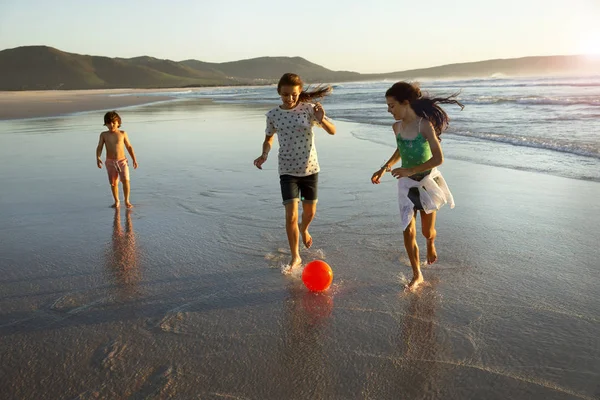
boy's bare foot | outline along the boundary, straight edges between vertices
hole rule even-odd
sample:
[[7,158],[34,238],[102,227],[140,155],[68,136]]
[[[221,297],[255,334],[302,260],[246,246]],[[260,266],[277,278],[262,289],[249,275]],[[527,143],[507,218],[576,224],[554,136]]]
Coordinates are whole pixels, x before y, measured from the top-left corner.
[[308,231],[307,229],[303,229],[302,225],[300,225],[300,232],[302,239],[303,242],[306,247],[306,248],[310,248],[312,246],[313,242],[312,237]]
[[436,262],[437,260],[437,254],[434,242],[434,240],[427,240],[427,262],[428,264],[432,264]]
[[133,208],[133,206],[130,202],[126,202],[126,207],[129,209]]
[[120,206],[120,202],[116,201],[118,202],[115,202],[112,206],[111,204],[111,208],[119,208]]

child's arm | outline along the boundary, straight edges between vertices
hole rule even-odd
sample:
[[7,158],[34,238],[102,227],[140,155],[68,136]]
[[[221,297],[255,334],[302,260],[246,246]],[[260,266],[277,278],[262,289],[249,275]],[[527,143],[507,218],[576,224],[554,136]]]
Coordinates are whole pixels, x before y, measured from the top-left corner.
[[379,184],[382,177],[386,171],[390,171],[392,166],[398,162],[401,158],[399,154],[399,150],[397,149],[396,149],[388,161],[377,171],[373,174],[371,180],[373,184]]
[[138,166],[134,150],[129,140],[127,133],[123,130],[124,138],[124,144],[132,159],[133,163],[134,169],[137,169]]
[[262,165],[267,159],[272,146],[273,138],[274,140],[274,135],[265,135],[265,139],[263,142],[262,148],[262,152],[261,156],[260,156],[254,160],[254,164],[258,169],[262,169]]
[[96,151],[96,159],[98,168],[102,168],[102,165],[101,156],[104,145],[105,145],[104,138],[103,134],[101,132],[98,145]]
[[329,119],[325,118],[325,111],[320,103],[315,103],[314,109],[315,117],[322,127],[328,134],[333,135],[337,132],[335,126]]
[[423,127],[421,133],[428,142],[432,153],[432,157],[429,160],[422,164],[412,168],[397,168],[392,171],[392,175],[397,178],[409,176],[430,170],[442,164],[444,160],[442,149],[437,136],[431,123],[427,122]]

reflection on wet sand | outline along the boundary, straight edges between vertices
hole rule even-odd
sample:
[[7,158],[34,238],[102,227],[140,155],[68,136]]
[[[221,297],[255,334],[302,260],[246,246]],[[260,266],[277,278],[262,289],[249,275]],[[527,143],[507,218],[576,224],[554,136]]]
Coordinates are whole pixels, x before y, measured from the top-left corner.
[[283,303],[283,331],[281,337],[278,360],[281,379],[285,380],[286,384],[279,387],[284,391],[274,398],[303,399],[333,398],[335,394],[335,384],[333,380],[332,367],[327,347],[327,340],[330,336],[329,327],[329,320],[333,307],[333,296],[327,292],[311,292],[296,282],[288,286],[289,295]]
[[120,210],[116,208],[114,216],[111,247],[107,250],[107,269],[113,282],[117,288],[117,296],[123,299],[139,294],[138,284],[141,278],[141,275],[138,264],[138,250],[136,244],[136,240],[132,222],[132,210],[126,210],[125,230],[121,225],[121,221]]
[[413,399],[434,398],[442,383],[440,363],[436,361],[443,357],[443,338],[439,336],[436,309],[439,295],[434,287],[426,287],[415,293],[405,293],[407,303],[405,314],[393,314],[398,320],[398,335],[392,339],[389,357],[383,357],[380,365],[376,367],[374,371],[377,378],[370,382],[366,391],[374,398],[388,398],[392,395],[396,395],[400,398]]
[[[438,295],[434,289],[426,288],[419,293],[412,294],[407,307],[407,312],[402,324],[402,335],[401,342],[403,346],[401,367],[404,390],[413,398],[424,396],[434,388],[439,386],[437,373],[439,365],[435,360],[440,356],[440,343],[437,334],[437,317],[435,313]],[[411,381],[411,385],[405,385]]]

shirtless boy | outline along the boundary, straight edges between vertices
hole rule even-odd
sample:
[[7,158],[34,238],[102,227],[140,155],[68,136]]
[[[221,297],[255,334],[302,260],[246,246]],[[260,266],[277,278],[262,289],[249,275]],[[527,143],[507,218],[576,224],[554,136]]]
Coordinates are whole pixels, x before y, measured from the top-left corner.
[[100,134],[99,142],[96,151],[96,159],[98,168],[102,168],[101,156],[103,147],[106,146],[106,155],[105,164],[107,171],[112,193],[114,200],[114,204],[110,207],[118,208],[120,204],[118,192],[118,187],[119,179],[122,183],[123,187],[125,205],[128,209],[133,207],[129,200],[130,196],[130,186],[128,162],[124,149],[126,148],[132,158],[134,169],[138,167],[134,150],[129,141],[127,133],[119,129],[121,125],[121,117],[114,111],[106,113],[104,117],[104,125],[109,129]]

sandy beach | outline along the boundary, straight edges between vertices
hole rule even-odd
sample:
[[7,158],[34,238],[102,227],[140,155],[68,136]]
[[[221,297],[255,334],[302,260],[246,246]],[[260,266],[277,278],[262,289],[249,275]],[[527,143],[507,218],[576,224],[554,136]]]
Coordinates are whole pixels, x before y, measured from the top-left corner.
[[[150,90],[138,89],[107,89],[105,90],[42,91],[0,91],[0,120],[54,116],[96,110],[108,110],[169,100],[174,98],[168,95],[162,96],[153,94],[172,91],[174,89],[154,89]],[[152,96],[143,95],[152,92]]]
[[[520,399],[596,399],[600,397],[600,323],[598,253],[600,230],[600,183],[471,163],[447,157],[441,169],[452,190],[458,206],[438,212],[438,263],[423,270],[427,284],[418,294],[402,290],[412,273],[402,243],[394,179],[387,175],[381,185],[371,185],[369,177],[391,153],[389,147],[355,138],[356,123],[336,121],[338,132],[333,138],[318,130],[317,145],[321,168],[317,216],[311,228],[315,245],[300,252],[305,262],[323,258],[334,270],[334,285],[325,293],[311,293],[304,288],[298,273],[283,275],[279,270],[289,260],[275,156],[260,171],[252,166],[264,136],[264,107],[216,104],[202,100],[178,101],[152,97],[158,103],[126,108],[120,113],[138,157],[139,168],[131,173],[133,211],[113,210],[106,171],[97,168],[93,157],[104,111],[148,102],[149,98],[112,97],[106,93],[1,93],[0,98],[0,186],[0,338],[1,369],[0,392],[7,399]],[[97,111],[43,118],[20,119],[93,110]],[[422,260],[425,256],[423,236],[419,236]]]

